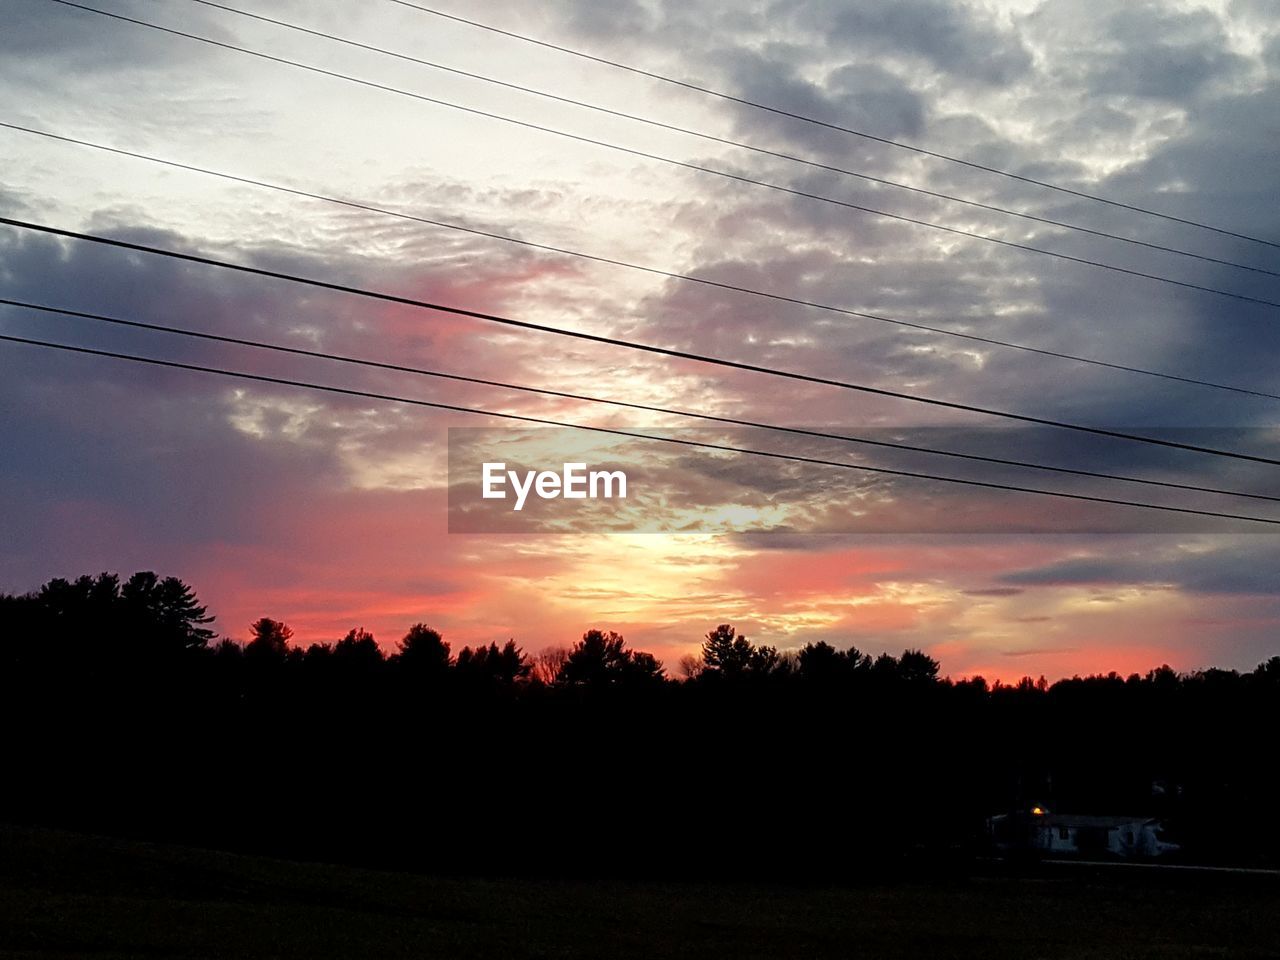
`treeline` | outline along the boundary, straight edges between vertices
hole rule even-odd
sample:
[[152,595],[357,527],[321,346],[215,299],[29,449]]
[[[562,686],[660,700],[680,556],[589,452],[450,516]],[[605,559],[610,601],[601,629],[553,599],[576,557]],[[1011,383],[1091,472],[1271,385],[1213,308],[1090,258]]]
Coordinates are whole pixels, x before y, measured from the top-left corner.
[[0,800],[0,815],[297,854],[450,869],[777,872],[850,871],[904,857],[953,857],[976,848],[985,816],[1035,803],[1063,811],[1163,816],[1189,858],[1217,862],[1280,863],[1280,843],[1239,811],[1270,808],[1280,785],[1271,755],[1280,714],[1280,656],[1251,671],[1151,672],[1005,684],[942,678],[938,662],[918,650],[876,656],[819,642],[788,652],[753,643],[726,623],[704,634],[699,654],[682,660],[672,678],[662,663],[610,631],[590,630],[573,643],[528,654],[514,640],[455,649],[436,629],[416,623],[388,651],[360,627],[331,643],[297,646],[286,623],[262,617],[245,645],[216,637],[208,611],[181,580],[140,573],[51,581],[33,595],[0,597],[0,694],[11,745],[11,787]]
[[[217,637],[208,626],[214,620],[185,582],[142,571],[123,581],[115,574],[52,580],[32,595],[0,595],[0,656],[7,675],[30,680],[52,672],[61,682],[76,674],[125,682],[176,669],[185,676],[202,669],[228,683],[247,684],[261,692],[263,680],[318,685],[387,683],[397,695],[428,696],[449,690],[517,693],[529,687],[614,690],[653,690],[675,681],[654,655],[630,648],[617,632],[591,629],[571,646],[550,647],[530,656],[512,640],[453,651],[441,633],[421,622],[410,627],[388,655],[372,634],[358,626],[333,643],[292,644],[293,631],[286,623],[264,617],[252,623],[247,644]],[[919,651],[906,650],[900,658],[884,654],[875,659],[852,648],[840,651],[821,641],[786,654],[769,645],[755,645],[727,623],[704,635],[700,657],[686,657],[679,666],[679,679],[693,684],[776,683],[789,678],[826,684],[864,679],[876,683],[932,683],[938,681],[939,663]]]

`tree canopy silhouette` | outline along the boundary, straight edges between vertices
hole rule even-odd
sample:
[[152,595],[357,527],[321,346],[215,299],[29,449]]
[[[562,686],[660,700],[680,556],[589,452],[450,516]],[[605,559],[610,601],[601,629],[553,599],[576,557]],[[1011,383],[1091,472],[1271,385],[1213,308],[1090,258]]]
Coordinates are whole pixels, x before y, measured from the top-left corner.
[[[113,574],[51,580],[32,594],[0,597],[0,716],[10,734],[8,790],[0,793],[0,817],[97,818],[104,828],[153,824],[211,842],[245,839],[312,857],[375,849],[388,858],[472,865],[477,850],[515,859],[598,852],[613,862],[633,858],[686,856],[720,864],[765,864],[815,850],[839,864],[862,863],[872,854],[962,847],[989,814],[1035,803],[1061,810],[1163,816],[1189,858],[1280,866],[1280,843],[1238,811],[1267,809],[1280,793],[1280,774],[1269,758],[1280,699],[1280,655],[1245,673],[1215,668],[1181,674],[1165,665],[1141,674],[993,682],[943,678],[938,661],[919,648],[877,655],[816,640],[791,653],[755,644],[726,622],[701,637],[700,656],[682,661],[683,683],[671,682],[655,656],[629,647],[620,633],[591,628],[570,648],[550,648],[531,661],[513,639],[452,649],[440,632],[420,622],[408,628],[390,658],[363,627],[302,650],[287,623],[264,616],[252,623],[247,644],[214,639],[208,612],[184,582],[143,571],[123,581]],[[838,803],[838,817],[770,818],[759,811],[806,809]],[[554,828],[521,832],[506,827],[513,807]],[[618,798],[623,798],[646,818],[619,832]],[[404,797],[413,814],[390,816],[373,798]],[[440,830],[463,809],[470,811],[467,829]],[[86,784],[112,784],[85,804]],[[676,853],[659,836],[687,836]],[[689,810],[709,812],[691,831]]]
[[864,674],[870,669],[871,659],[854,646],[842,651],[823,641],[808,643],[796,654],[798,675],[805,681],[829,685],[837,684],[848,681],[860,674]]
[[289,653],[288,641],[293,637],[293,630],[282,622],[264,617],[251,624],[251,639],[245,648],[245,655],[252,660],[270,660],[283,662]]
[[381,666],[384,660],[384,656],[373,635],[362,628],[353,628],[333,647],[333,656],[338,663],[349,669],[368,672]]
[[419,680],[437,681],[444,677],[451,663],[450,646],[438,631],[422,623],[415,623],[408,631],[399,643],[396,657],[399,665],[406,673]]
[[513,640],[509,640],[503,647],[499,648],[496,643],[474,648],[466,647],[458,654],[454,668],[461,681],[475,684],[504,686],[508,687],[529,676],[533,666]]
[[207,614],[207,608],[198,602],[191,587],[174,577],[160,578],[152,571],[134,573],[120,590],[120,599],[131,628],[145,646],[156,650],[204,648],[215,632],[205,627],[216,619]]
[[565,685],[595,688],[643,686],[662,682],[665,678],[664,666],[650,654],[633,651],[626,647],[624,638],[615,632],[594,629],[586,631],[582,638],[569,652],[560,668],[557,681]]
[[703,678],[737,679],[749,676],[758,677],[767,676],[779,670],[784,662],[779,651],[773,646],[756,646],[729,624],[722,624],[706,634],[702,649],[703,669],[699,675]]

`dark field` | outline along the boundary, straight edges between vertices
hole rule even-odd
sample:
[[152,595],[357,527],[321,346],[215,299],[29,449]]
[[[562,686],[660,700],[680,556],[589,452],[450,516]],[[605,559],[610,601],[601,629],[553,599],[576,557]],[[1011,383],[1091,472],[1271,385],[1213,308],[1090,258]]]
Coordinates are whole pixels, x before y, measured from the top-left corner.
[[1115,871],[1051,873],[1036,877],[986,876],[928,882],[869,883],[818,887],[748,884],[582,882],[440,878],[294,862],[6,826],[0,829],[0,957],[227,957],[656,958],[985,958],[1255,958],[1280,956],[1280,885],[1275,878]]

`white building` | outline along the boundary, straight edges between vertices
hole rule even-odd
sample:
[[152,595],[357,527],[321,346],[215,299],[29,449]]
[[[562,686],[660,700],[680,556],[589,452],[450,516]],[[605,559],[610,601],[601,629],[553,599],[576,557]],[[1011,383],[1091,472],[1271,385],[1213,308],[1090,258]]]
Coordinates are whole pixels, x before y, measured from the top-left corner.
[[1160,820],[1139,816],[1113,816],[1054,814],[1039,806],[1024,813],[996,815],[988,820],[988,827],[993,844],[1002,851],[1033,851],[1048,856],[1096,856],[1141,859],[1157,857],[1178,850],[1179,845],[1163,840],[1163,829]]

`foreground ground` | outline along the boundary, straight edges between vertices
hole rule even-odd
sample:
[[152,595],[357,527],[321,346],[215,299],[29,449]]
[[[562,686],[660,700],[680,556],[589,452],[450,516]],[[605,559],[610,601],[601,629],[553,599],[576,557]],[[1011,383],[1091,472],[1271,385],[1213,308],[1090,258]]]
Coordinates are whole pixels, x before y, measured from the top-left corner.
[[645,883],[448,879],[302,863],[84,836],[58,831],[0,826],[0,958],[247,958],[658,958],[984,958],[1280,958],[1280,885],[1274,879],[1070,870],[1027,878],[984,876],[929,882],[868,883],[815,887],[750,884]]

